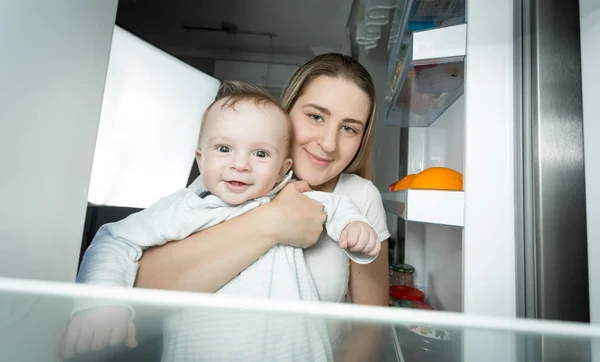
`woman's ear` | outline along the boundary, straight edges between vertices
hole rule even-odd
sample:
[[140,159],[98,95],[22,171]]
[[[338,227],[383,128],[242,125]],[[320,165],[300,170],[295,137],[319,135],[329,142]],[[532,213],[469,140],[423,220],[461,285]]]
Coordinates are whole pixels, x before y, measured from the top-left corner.
[[290,169],[292,165],[292,160],[291,158],[287,158],[283,163],[279,176],[280,179],[284,177],[288,172]]
[[202,174],[202,161],[201,150],[198,148],[196,151],[196,157],[195,155],[197,165],[199,170],[200,174]]

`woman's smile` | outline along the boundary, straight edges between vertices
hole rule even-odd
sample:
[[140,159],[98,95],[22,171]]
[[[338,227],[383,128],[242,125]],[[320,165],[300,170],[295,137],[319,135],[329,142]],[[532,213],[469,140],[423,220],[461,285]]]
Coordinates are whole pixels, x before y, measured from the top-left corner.
[[332,162],[332,158],[322,158],[317,156],[305,149],[304,148],[305,153],[312,164],[318,167],[326,167]]

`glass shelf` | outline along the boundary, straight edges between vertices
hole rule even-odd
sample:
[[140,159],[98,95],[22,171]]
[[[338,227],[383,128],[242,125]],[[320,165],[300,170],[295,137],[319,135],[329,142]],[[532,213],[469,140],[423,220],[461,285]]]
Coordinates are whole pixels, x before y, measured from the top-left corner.
[[466,24],[443,28],[418,32],[412,35],[402,62],[397,64],[391,83],[391,94],[388,98],[391,102],[386,113],[385,124],[401,127],[427,127],[463,94],[464,88],[464,61],[466,53]]
[[[465,359],[476,361],[531,361],[532,353],[539,352],[541,347],[551,345],[552,361],[590,361],[590,347],[600,342],[600,326],[590,324],[504,318],[488,316],[388,307],[365,306],[343,303],[301,302],[251,299],[233,296],[140,289],[114,288],[66,283],[4,278],[0,278],[0,361],[39,361],[56,362],[63,361],[59,354],[61,339],[67,327],[73,304],[79,301],[93,301],[97,304],[127,306],[134,310],[138,347],[134,349],[127,349],[123,346],[113,347],[81,355],[78,361],[159,361],[164,350],[163,335],[170,333],[168,329],[163,329],[164,323],[182,314],[226,323],[254,320],[261,325],[269,322],[273,327],[320,323],[334,331],[341,331],[335,354],[351,354],[364,352],[365,344],[360,344],[355,348],[345,341],[353,340],[352,332],[381,336],[382,345],[373,345],[369,358],[361,359],[372,361],[402,361],[409,362],[429,360],[455,362]],[[241,342],[228,335],[221,335],[217,348],[238,348],[240,356],[251,353],[239,349]],[[212,329],[194,319],[188,326],[207,336],[217,336]],[[253,325],[239,323],[234,331],[247,331],[246,337],[260,341],[261,335],[254,333]],[[195,343],[187,344],[174,345],[186,353],[194,352]],[[283,328],[281,333],[292,333],[292,328]],[[521,351],[517,346],[528,347]],[[201,349],[198,356],[204,356]]]
[[387,211],[396,215],[407,221],[460,227],[464,227],[464,191],[423,190],[421,189],[410,189],[402,191],[386,192],[382,193],[384,207]]

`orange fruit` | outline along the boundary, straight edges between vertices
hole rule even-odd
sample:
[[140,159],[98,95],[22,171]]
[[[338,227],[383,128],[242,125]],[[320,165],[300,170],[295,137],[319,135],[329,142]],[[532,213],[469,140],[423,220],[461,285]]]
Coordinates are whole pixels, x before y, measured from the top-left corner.
[[399,181],[394,185],[393,191],[406,190],[411,184],[416,175],[414,174],[409,174]]
[[463,178],[462,174],[452,169],[443,167],[433,167],[422,171],[416,175],[410,184],[410,189],[426,189],[449,190],[463,190]]

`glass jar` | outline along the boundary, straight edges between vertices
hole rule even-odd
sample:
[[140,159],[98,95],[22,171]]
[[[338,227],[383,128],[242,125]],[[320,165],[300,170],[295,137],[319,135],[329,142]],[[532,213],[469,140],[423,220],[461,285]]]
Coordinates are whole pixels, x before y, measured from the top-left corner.
[[419,302],[424,302],[424,293],[421,291],[413,287],[400,285],[393,285],[389,287],[389,302],[390,306],[400,306],[395,302],[403,300],[407,300]]
[[456,362],[460,361],[461,339],[458,334],[450,330],[446,330],[434,329],[430,327],[418,326],[415,325],[411,326],[397,326],[396,330],[405,362]]
[[423,302],[403,299],[404,300],[396,300],[394,299],[390,304],[391,307],[396,307],[413,309],[432,310],[434,309],[429,305]]
[[414,287],[414,274],[415,270],[413,266],[406,264],[389,264],[390,281],[390,285],[402,285],[407,286]]

